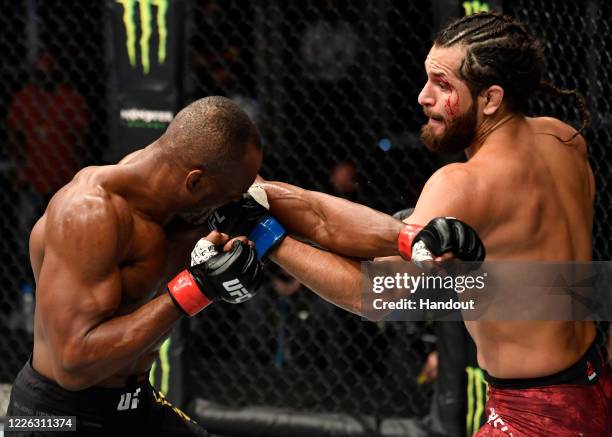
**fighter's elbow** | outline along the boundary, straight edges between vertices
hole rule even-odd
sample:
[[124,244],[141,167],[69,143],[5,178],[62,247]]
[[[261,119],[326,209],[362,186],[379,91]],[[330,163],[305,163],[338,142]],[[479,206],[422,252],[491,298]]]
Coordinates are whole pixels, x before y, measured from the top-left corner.
[[335,236],[334,234],[323,220],[319,220],[311,226],[312,234],[311,238],[313,242],[325,247],[333,247],[335,242]]
[[84,373],[87,366],[86,355],[81,349],[73,346],[65,347],[55,368],[55,378],[57,383],[64,389],[73,391],[85,389],[92,385],[90,377]]
[[59,370],[67,372],[78,372],[84,365],[84,359],[85,355],[83,349],[73,344],[66,344],[61,350],[61,354],[59,357]]

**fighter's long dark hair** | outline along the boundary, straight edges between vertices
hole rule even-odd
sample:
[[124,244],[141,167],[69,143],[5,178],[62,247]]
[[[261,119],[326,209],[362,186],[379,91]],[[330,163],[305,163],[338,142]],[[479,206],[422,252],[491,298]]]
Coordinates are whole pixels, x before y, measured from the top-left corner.
[[540,93],[551,98],[571,96],[575,99],[581,118],[582,124],[579,130],[570,139],[561,141],[568,142],[584,131],[588,124],[588,115],[584,98],[575,90],[562,89],[543,79],[545,61],[542,47],[539,41],[526,30],[525,26],[511,17],[497,13],[481,13],[464,17],[452,23],[438,33],[434,40],[434,44],[439,47],[449,47],[459,44],[465,45],[467,50],[459,70],[459,75],[467,84],[474,97],[490,86],[499,84],[504,90],[504,99],[509,111],[525,113],[528,99],[533,93]]

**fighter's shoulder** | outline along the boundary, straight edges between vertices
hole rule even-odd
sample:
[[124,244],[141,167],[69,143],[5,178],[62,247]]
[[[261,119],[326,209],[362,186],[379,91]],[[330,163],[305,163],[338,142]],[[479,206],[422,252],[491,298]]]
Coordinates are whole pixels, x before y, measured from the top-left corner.
[[462,204],[465,206],[470,203],[478,189],[479,180],[476,176],[476,170],[466,163],[453,163],[444,166],[437,170],[427,181],[418,200],[429,199],[437,203],[442,202],[447,205],[458,204]]
[[482,203],[479,199],[479,179],[475,177],[476,171],[472,166],[465,163],[453,163],[440,168],[429,178],[419,197],[415,210],[416,216],[426,223],[430,218],[441,216],[451,216],[460,218],[474,226],[478,225],[478,212]]
[[128,205],[124,199],[106,190],[100,186],[95,186],[84,190],[67,187],[52,199],[47,210],[47,229],[52,229],[54,234],[61,239],[70,238],[70,239],[88,237],[110,238],[114,235],[120,236],[131,228],[133,223],[133,218]]
[[576,135],[577,131],[574,127],[554,117],[538,117],[530,120],[538,125],[536,131],[539,132],[552,134],[562,139],[566,139],[573,138],[570,144],[576,147],[580,152],[587,153],[587,146],[585,138],[581,135]]
[[440,168],[435,172],[432,175],[428,180],[425,186],[426,188],[437,187],[445,187],[445,186],[457,188],[462,188],[474,183],[474,169],[466,163],[451,163]]
[[532,122],[539,124],[542,127],[547,127],[556,131],[555,133],[566,134],[574,134],[576,131],[576,129],[561,120],[554,117],[542,116],[538,117],[531,118]]

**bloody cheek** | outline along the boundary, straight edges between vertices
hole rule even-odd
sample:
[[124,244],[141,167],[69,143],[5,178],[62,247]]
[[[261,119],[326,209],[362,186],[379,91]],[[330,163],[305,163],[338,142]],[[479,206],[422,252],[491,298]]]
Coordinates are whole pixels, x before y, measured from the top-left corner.
[[458,94],[454,94],[456,97],[453,103],[453,94],[447,98],[447,99],[445,103],[445,107],[448,114],[453,120],[458,115],[459,109],[459,96]]
[[442,81],[443,84],[451,90],[450,94],[446,99],[445,104],[445,108],[447,113],[451,119],[455,119],[458,114],[459,110],[459,105],[460,101],[459,96],[455,89],[446,81]]

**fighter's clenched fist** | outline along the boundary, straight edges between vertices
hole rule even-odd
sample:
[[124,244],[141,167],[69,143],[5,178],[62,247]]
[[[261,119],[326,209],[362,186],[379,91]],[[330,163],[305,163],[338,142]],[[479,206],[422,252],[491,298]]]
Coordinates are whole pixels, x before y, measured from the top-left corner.
[[262,263],[257,259],[254,248],[248,244],[239,240],[233,240],[230,251],[218,253],[215,244],[208,239],[202,238],[196,245],[191,254],[191,266],[181,272],[168,283],[168,290],[173,300],[182,311],[191,317],[216,300],[223,300],[234,304],[243,302],[254,296],[262,280]]

